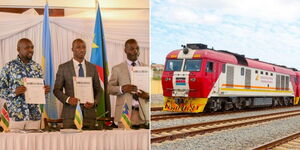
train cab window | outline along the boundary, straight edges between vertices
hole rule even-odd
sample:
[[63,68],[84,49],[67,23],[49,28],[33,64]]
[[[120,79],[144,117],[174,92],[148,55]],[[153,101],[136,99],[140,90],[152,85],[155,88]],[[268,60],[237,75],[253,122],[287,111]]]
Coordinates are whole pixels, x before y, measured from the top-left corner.
[[270,73],[271,76],[273,76],[273,73]]
[[268,72],[265,72],[265,75],[268,75]]
[[241,68],[241,76],[244,76],[244,68]]
[[259,72],[263,75],[263,71]]
[[223,64],[222,67],[222,73],[225,73],[226,71],[226,64]]
[[206,68],[206,72],[213,72],[213,62],[207,61]]
[[200,59],[186,59],[183,71],[200,71],[201,67],[201,64],[202,60]]
[[258,74],[258,72],[259,71],[255,70],[255,74]]
[[182,62],[184,60],[180,59],[170,59],[166,61],[166,64],[165,71],[180,71],[181,70]]

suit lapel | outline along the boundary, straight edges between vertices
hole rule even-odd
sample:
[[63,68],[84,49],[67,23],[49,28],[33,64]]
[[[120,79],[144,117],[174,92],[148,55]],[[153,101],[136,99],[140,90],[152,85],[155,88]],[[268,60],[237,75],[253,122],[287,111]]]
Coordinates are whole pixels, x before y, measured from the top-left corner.
[[126,60],[122,65],[123,70],[122,68],[123,72],[124,70],[124,74],[127,74],[129,78],[130,84],[131,82],[131,78],[130,73],[128,68],[129,68]]
[[86,69],[86,76],[88,77],[92,77],[92,76],[91,67],[90,69],[91,65],[88,63],[90,62],[85,61]]
[[71,77],[77,76],[76,75],[75,71],[74,66],[72,58],[69,62],[68,66],[71,68]]
[[[128,65],[127,61],[125,61],[122,65],[124,66],[122,66],[124,73],[126,73],[128,75],[130,83],[131,83],[131,77]],[[139,61],[141,67],[142,66],[146,66],[146,65],[142,63]]]

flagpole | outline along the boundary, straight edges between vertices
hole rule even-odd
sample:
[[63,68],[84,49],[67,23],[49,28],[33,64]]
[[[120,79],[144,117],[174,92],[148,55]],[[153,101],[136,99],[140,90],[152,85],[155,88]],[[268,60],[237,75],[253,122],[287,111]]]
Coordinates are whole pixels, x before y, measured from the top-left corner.
[[95,8],[97,11],[98,0],[95,0]]

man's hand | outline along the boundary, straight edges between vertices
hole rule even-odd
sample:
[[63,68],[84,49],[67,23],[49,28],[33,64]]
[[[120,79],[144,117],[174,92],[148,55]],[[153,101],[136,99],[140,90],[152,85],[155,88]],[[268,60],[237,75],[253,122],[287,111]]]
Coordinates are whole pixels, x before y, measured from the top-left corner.
[[26,90],[26,87],[24,86],[20,86],[16,88],[15,92],[16,96],[21,95],[19,94],[24,94]]
[[136,92],[137,91],[137,87],[135,85],[127,84],[128,85],[123,85],[121,89],[122,89],[122,92],[127,93]]
[[94,106],[94,103],[92,103],[86,102],[84,105],[85,108],[90,109]]
[[73,106],[76,106],[79,101],[79,99],[72,97],[70,97],[68,101],[69,104]]
[[45,91],[45,94],[48,94],[50,91],[50,86],[49,85],[45,85],[44,87]]
[[142,90],[139,90],[137,93],[138,96],[146,100],[149,100],[149,94],[146,92]]

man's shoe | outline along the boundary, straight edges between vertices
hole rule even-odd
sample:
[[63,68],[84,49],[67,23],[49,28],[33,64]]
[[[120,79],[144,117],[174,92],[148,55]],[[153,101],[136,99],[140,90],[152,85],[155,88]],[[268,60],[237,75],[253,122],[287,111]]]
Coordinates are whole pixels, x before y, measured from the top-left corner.
[[132,125],[131,128],[135,130],[138,130],[140,127],[140,125]]
[[140,124],[140,128],[149,129],[149,124]]
[[111,126],[111,127],[116,128],[118,128],[118,125],[117,125],[113,122]]

